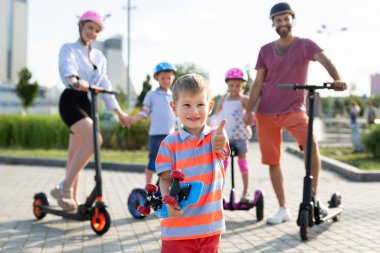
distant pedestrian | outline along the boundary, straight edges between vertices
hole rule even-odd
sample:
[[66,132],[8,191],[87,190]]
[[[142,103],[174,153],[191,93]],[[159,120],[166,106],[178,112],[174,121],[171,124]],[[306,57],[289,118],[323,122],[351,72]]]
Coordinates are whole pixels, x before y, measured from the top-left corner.
[[375,124],[375,121],[378,116],[378,111],[373,104],[372,101],[368,101],[367,104],[367,123],[370,124]]
[[355,102],[352,102],[350,112],[350,117],[351,135],[352,141],[354,148],[354,152],[363,152],[363,146],[361,142],[360,131],[360,124],[358,121],[358,117],[360,113],[361,110],[359,105]]

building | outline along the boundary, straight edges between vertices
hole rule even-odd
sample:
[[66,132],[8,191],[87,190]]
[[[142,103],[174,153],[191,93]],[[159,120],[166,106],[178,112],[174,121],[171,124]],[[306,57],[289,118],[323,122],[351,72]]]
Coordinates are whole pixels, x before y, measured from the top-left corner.
[[[40,86],[38,94],[34,101],[33,105],[27,109],[27,114],[58,114],[58,102],[61,91],[56,88],[49,88]],[[13,84],[8,84],[2,83],[0,86],[0,115],[5,114],[19,114],[23,113],[23,109],[21,105],[20,100],[17,95],[15,90],[16,86]]]
[[28,15],[27,0],[1,0],[0,3],[0,82],[2,83],[6,82],[17,83],[19,71],[27,66],[27,21]]
[[376,74],[371,75],[371,91],[370,95],[373,96],[380,93],[380,74],[376,73]]
[[[95,41],[93,44],[94,47],[102,51],[106,58],[108,63],[107,68],[108,74],[114,88],[125,94],[127,93],[126,80],[127,76],[126,71],[126,66],[123,60],[122,40],[122,36],[116,36],[103,41]],[[130,88],[131,96],[131,104],[136,104],[137,96],[136,92],[132,83]]]

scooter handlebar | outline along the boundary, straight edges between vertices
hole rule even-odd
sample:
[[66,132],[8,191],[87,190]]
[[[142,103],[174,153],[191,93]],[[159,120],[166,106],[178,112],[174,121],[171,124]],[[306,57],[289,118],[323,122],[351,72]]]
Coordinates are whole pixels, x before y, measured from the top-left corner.
[[[108,90],[101,87],[100,86],[90,85],[88,89],[88,91],[96,93],[95,94],[102,93],[111,94],[115,94],[113,95],[119,94],[119,91],[117,90]],[[72,84],[71,85],[73,89],[77,89],[79,87],[79,83],[77,82],[76,82]],[[87,91],[83,91],[83,92],[87,92]]]
[[89,86],[89,91],[93,92],[97,94],[100,93],[112,94],[116,95],[114,94],[119,94],[119,91],[115,90],[107,90],[101,87],[97,86]]
[[295,86],[297,85],[289,84],[279,84],[277,87],[280,89],[295,89]]
[[286,84],[279,84],[276,86],[280,89],[295,89],[293,90],[302,89],[310,90],[325,89],[334,89],[334,83],[332,82],[326,82],[322,84],[324,85],[304,85]]

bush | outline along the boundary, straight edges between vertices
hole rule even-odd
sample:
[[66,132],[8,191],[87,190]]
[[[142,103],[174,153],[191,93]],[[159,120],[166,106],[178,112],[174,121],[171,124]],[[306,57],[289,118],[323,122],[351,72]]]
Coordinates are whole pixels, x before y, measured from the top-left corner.
[[370,127],[369,128],[369,129],[362,134],[362,141],[364,146],[367,151],[371,153],[374,157],[380,158],[380,125],[374,125]]
[[[0,148],[27,148],[31,149],[36,148],[49,149],[53,148],[58,149],[67,149],[70,130],[62,121],[58,115],[53,116],[49,115],[38,116],[34,115],[23,116],[17,115],[0,115]],[[146,147],[148,142],[148,131],[149,121],[137,122],[130,128],[122,128],[116,121],[111,128],[101,126],[100,130],[103,137],[103,148],[118,149],[140,149]]]
[[110,135],[111,136],[108,144],[108,148],[113,149],[138,149],[147,148],[148,142],[148,137],[149,121],[140,121],[133,124],[131,128],[122,128],[119,124],[115,124]]
[[7,147],[22,148],[42,148],[46,149],[53,148],[66,148],[68,143],[69,130],[62,122],[59,116],[29,116],[9,115],[9,116],[0,116],[0,147],[7,148]]

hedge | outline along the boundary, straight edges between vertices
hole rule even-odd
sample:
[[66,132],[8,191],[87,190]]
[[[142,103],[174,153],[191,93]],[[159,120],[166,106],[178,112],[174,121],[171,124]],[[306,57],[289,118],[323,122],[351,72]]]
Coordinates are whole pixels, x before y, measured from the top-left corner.
[[[0,148],[27,148],[31,149],[35,148],[50,149],[66,149],[68,144],[68,138],[70,131],[68,127],[64,124],[58,115],[29,115],[25,116],[17,115],[0,115]],[[149,121],[144,121],[136,123],[130,128],[122,128],[117,122],[113,121],[111,127],[104,128],[101,121],[100,127],[103,138],[103,147],[111,149],[139,149],[146,148],[148,141],[148,133]]]

